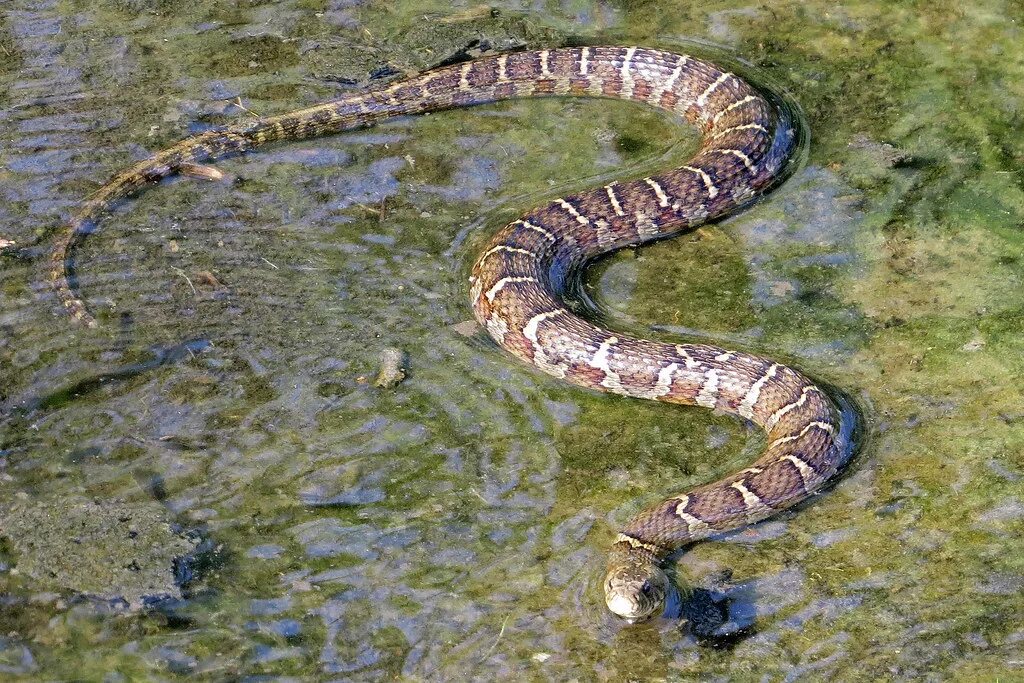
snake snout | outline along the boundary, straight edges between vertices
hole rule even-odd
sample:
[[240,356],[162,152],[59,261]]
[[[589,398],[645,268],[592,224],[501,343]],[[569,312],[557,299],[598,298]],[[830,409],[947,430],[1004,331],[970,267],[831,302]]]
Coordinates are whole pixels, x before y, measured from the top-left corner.
[[605,582],[605,596],[606,604],[610,611],[631,624],[648,619],[661,613],[664,609],[669,587],[668,578],[658,567],[644,557],[634,561],[628,561],[618,566],[610,567]]

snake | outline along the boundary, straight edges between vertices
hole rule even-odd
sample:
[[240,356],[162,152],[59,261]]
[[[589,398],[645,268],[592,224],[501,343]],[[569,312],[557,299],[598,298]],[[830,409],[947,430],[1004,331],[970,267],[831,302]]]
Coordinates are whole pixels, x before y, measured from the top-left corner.
[[617,249],[663,239],[734,213],[780,184],[794,160],[799,130],[793,114],[741,76],[693,55],[635,46],[579,46],[502,53],[438,67],[375,88],[282,115],[247,120],[195,134],[114,176],[88,199],[56,235],[48,265],[57,296],[71,318],[88,327],[97,326],[72,277],[75,245],[116,202],[170,175],[180,173],[214,179],[222,174],[204,162],[248,151],[273,141],[298,140],[366,127],[390,118],[526,97],[596,97],[634,101],[663,110],[697,127],[701,134],[698,150],[681,166],[643,177],[620,180],[550,200],[498,230],[476,258],[469,280],[473,315],[502,349],[546,373],[576,385],[623,396],[708,408],[747,420],[765,431],[766,446],[758,458],[744,469],[670,497],[642,510],[613,537],[603,587],[608,610],[631,623],[660,614],[674,589],[665,567],[671,554],[699,540],[760,521],[819,492],[849,460],[851,445],[849,422],[832,394],[796,369],[772,359],[714,345],[653,341],[605,329],[573,310],[567,302],[567,289],[588,263]]

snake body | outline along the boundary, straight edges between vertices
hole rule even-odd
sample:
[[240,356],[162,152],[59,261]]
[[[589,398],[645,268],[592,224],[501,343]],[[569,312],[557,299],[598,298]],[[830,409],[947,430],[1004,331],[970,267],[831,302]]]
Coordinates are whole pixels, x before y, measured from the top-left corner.
[[703,537],[761,520],[810,496],[830,479],[850,456],[849,430],[832,398],[800,372],[770,359],[712,346],[655,342],[605,330],[571,312],[562,298],[571,278],[592,258],[619,248],[663,238],[735,211],[778,182],[795,148],[793,123],[784,111],[741,78],[706,61],[687,55],[637,47],[575,47],[503,54],[438,68],[375,90],[276,117],[254,120],[193,136],[120,173],[93,195],[57,237],[50,274],[60,300],[73,318],[91,327],[96,323],[69,280],[71,252],[78,237],[116,201],[157,180],[210,160],[278,140],[297,140],[371,125],[387,118],[521,97],[578,96],[620,98],[666,109],[697,125],[704,135],[699,150],[684,166],[646,177],[616,182],[550,201],[499,230],[472,267],[471,294],[474,315],[503,349],[552,375],[585,387],[634,397],[717,409],[749,420],[766,430],[768,447],[748,468],[665,500],[639,513],[615,538],[603,587],[609,610],[632,622],[660,612],[671,586],[660,565],[671,552]]

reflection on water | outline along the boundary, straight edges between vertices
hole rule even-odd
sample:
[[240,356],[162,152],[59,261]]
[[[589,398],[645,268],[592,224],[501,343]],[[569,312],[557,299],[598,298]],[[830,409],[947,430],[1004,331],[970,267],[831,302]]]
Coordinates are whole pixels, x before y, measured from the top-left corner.
[[[259,5],[9,0],[0,12],[0,239],[15,243],[0,250],[0,503],[5,511],[94,505],[161,512],[162,533],[201,542],[182,593],[128,614],[117,601],[81,598],[62,574],[49,583],[25,571],[24,543],[0,542],[0,676],[17,680],[166,678],[375,680],[518,677],[544,679],[1015,679],[1024,667],[1021,424],[1021,227],[1024,223],[1020,10],[993,2],[962,8],[813,3],[678,8],[676,3],[572,2],[495,3],[486,8],[420,0],[387,3],[286,0]],[[758,77],[787,89],[805,110],[812,137],[808,164],[765,202],[723,224],[602,261],[583,290],[609,325],[675,338],[696,335],[779,356],[846,390],[868,409],[868,447],[834,489],[778,519],[697,546],[679,558],[679,577],[698,588],[687,629],[668,619],[628,628],[606,615],[599,586],[610,533],[643,504],[743,465],[758,450],[757,436],[733,418],[576,391],[515,363],[471,327],[464,273],[478,247],[503,220],[564,188],[655,168],[684,156],[693,136],[659,114],[623,103],[532,101],[401,120],[361,133],[284,145],[219,164],[230,182],[175,179],[119,207],[76,254],[81,288],[103,323],[95,332],[77,329],[61,316],[43,275],[50,235],[79,201],[117,169],[189,133],[242,117],[286,111],[362,87],[374,78],[424,68],[468,46],[564,45],[569,36],[657,45],[692,39],[711,55],[744,57]],[[408,353],[409,377],[390,391],[373,387],[380,351],[389,346]]]

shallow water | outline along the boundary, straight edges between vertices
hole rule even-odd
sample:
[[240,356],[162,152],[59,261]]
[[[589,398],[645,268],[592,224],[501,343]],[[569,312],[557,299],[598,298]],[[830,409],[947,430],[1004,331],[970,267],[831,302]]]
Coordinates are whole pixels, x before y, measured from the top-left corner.
[[[338,0],[181,4],[141,0],[7,0],[0,9],[0,238],[13,241],[0,260],[0,520],[42,508],[57,516],[97,505],[137,506],[140,519],[159,515],[202,549],[181,595],[144,608],[77,596],[70,573],[38,571],[40,546],[75,552],[76,538],[7,539],[0,547],[0,677],[13,680],[325,679],[792,680],[1016,680],[1024,676],[1024,415],[1022,411],[1024,230],[1024,13],[1018,3],[931,4],[782,2],[766,5],[574,0],[475,4]],[[457,325],[471,317],[464,275],[478,247],[503,220],[560,191],[661,166],[686,154],[694,134],[660,115],[622,102],[528,101],[396,121],[367,131],[284,145],[218,164],[234,182],[171,181],[121,206],[76,253],[81,288],[103,323],[97,331],[78,330],[62,317],[44,278],[49,239],[74,207],[113,172],[186,134],[241,117],[282,112],[361,88],[382,73],[422,70],[481,38],[497,48],[564,44],[572,38],[676,47],[745,63],[753,78],[783,90],[803,107],[812,139],[805,166],[765,201],[728,221],[652,247],[617,254],[592,270],[584,289],[608,325],[649,334],[705,339],[784,358],[848,393],[865,411],[865,444],[846,476],[831,490],[779,519],[697,546],[679,558],[679,572],[727,612],[720,639],[699,639],[669,620],[627,628],[605,615],[600,590],[604,551],[614,529],[642,505],[740,466],[756,453],[757,436],[733,418],[574,390],[510,360],[482,334]],[[408,352],[410,377],[391,391],[372,387],[379,352],[390,345]]]

